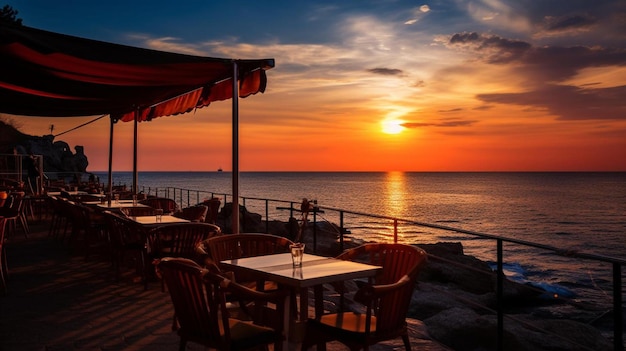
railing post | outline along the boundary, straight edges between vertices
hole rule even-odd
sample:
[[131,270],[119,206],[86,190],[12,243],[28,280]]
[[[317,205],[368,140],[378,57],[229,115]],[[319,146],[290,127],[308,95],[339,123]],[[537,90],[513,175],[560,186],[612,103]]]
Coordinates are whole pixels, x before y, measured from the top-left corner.
[[502,239],[497,239],[497,285],[496,289],[497,299],[497,350],[504,350],[503,345],[504,330],[503,305],[503,282],[504,278],[503,265],[503,244]]
[[265,202],[265,207],[266,231],[264,232],[269,233],[269,200],[266,199]]
[[344,212],[342,211],[340,211],[340,251],[343,252],[344,250]]
[[613,303],[614,325],[614,350],[624,350],[623,339],[623,321],[622,298],[622,288],[621,269],[621,265],[617,262],[613,262]]
[[398,243],[398,222],[397,218],[394,218],[394,243]]
[[314,252],[317,252],[317,228],[316,221],[317,217],[315,209],[313,211],[313,246]]

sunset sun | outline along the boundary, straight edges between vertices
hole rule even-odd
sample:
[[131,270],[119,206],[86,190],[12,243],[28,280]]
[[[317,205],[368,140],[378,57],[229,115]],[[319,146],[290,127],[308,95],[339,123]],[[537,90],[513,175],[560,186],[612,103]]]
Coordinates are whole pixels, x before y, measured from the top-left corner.
[[397,134],[403,131],[405,128],[403,125],[404,121],[400,120],[386,120],[382,122],[382,132],[388,134]]

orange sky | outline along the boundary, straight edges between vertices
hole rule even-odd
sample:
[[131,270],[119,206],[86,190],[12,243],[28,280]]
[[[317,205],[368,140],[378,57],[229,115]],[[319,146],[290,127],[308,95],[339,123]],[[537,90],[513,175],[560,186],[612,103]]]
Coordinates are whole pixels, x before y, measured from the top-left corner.
[[[277,67],[268,71],[267,92],[240,100],[240,171],[626,171],[626,60],[625,35],[612,15],[619,6],[617,1],[606,1],[590,11],[540,8],[544,2],[535,3],[534,13],[517,11],[513,1],[495,1],[501,5],[490,17],[485,10],[469,6],[456,9],[464,14],[467,22],[444,26],[442,18],[428,22],[428,16],[440,16],[445,9],[425,5],[407,12],[413,15],[394,22],[382,13],[343,12],[340,20],[324,27],[328,36],[324,41],[286,40],[277,35],[259,42],[205,32],[205,39],[178,39],[130,30],[107,40],[156,49],[220,57],[275,58]],[[182,116],[160,118],[139,124],[139,170],[231,170],[231,104],[228,100]],[[107,170],[109,125],[107,118],[58,137],[73,147],[82,144],[89,159],[89,171]],[[1,115],[15,123],[24,133],[46,135],[52,123],[55,135],[96,117],[52,119]],[[119,123],[115,128],[114,170],[132,170],[132,123]],[[384,121],[397,120],[404,129],[395,135],[383,133]],[[567,14],[594,14],[578,27],[567,19]],[[27,18],[30,9],[17,7],[27,25],[38,26]]]

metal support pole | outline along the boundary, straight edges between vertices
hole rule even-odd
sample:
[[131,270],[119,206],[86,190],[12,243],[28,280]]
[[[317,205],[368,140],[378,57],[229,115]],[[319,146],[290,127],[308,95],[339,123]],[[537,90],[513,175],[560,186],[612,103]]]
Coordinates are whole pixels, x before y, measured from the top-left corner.
[[496,290],[497,296],[497,350],[504,350],[503,345],[504,330],[503,307],[504,304],[503,299],[503,282],[504,278],[503,265],[503,243],[501,239],[497,239],[497,244],[497,292]]
[[112,194],[112,188],[113,184],[112,175],[112,161],[113,155],[112,157],[113,149],[113,138],[115,119],[113,116],[109,116],[110,118],[110,130],[109,151],[108,174],[108,206],[111,206]]
[[136,195],[138,193],[137,189],[138,183],[138,143],[138,126],[139,110],[135,108],[134,115],[134,121],[133,144],[133,176],[132,193]]
[[233,198],[232,203],[232,230],[233,234],[239,233],[239,144],[239,136],[238,127],[239,123],[238,110],[238,68],[237,61],[233,61],[232,84],[232,194]]

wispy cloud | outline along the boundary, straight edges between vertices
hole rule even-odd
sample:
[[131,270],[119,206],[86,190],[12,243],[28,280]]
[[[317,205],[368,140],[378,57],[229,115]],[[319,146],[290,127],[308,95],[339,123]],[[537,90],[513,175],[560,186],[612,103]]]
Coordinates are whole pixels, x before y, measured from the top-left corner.
[[402,75],[403,71],[399,69],[395,69],[378,67],[378,68],[367,69],[368,72],[381,75],[392,76]]

